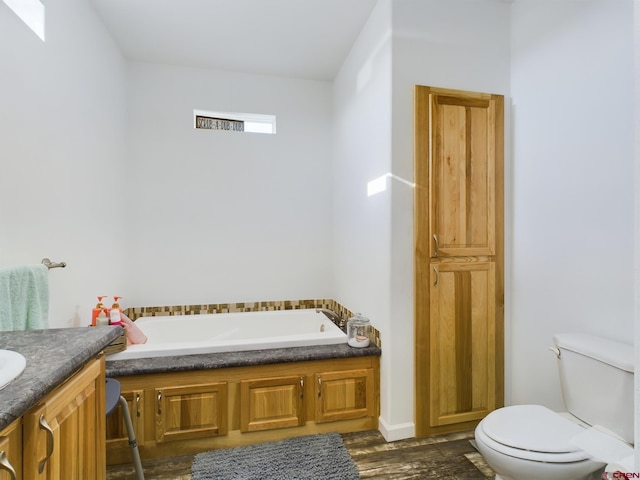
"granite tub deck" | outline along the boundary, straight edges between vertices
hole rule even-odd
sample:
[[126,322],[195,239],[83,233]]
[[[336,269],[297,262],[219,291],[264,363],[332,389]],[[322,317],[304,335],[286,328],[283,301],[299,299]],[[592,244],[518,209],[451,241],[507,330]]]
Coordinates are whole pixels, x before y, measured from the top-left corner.
[[125,360],[109,360],[109,356],[106,357],[106,373],[108,377],[118,377],[147,374],[214,369],[307,361],[372,356],[381,356],[381,349],[374,345],[364,348],[354,348],[344,344],[327,345],[233,352],[174,356]]
[[23,415],[43,398],[98,354],[108,345],[120,336],[123,331],[120,327],[75,328],[0,332],[0,348],[20,352],[27,360],[26,367],[22,374],[0,391],[0,429],[1,431]]

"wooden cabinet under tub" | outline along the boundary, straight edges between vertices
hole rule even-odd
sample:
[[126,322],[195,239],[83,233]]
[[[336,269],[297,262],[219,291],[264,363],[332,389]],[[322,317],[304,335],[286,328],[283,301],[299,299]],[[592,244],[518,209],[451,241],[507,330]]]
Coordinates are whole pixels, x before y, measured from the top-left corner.
[[[129,395],[132,418],[140,417],[136,423],[140,454],[143,459],[173,456],[219,448],[238,446],[316,433],[337,432],[343,433],[377,428],[379,411],[379,356],[364,356],[359,357],[164,373],[158,373],[117,377],[121,384],[123,393]],[[107,432],[107,464],[130,462],[130,451],[123,431],[115,427]]]

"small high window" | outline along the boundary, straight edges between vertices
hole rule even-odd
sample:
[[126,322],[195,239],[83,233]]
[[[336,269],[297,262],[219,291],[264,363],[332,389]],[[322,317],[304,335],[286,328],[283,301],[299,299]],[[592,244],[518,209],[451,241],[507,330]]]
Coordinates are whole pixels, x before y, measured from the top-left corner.
[[276,116],[264,114],[236,113],[194,110],[194,128],[198,129],[221,130],[241,132],[276,134]]

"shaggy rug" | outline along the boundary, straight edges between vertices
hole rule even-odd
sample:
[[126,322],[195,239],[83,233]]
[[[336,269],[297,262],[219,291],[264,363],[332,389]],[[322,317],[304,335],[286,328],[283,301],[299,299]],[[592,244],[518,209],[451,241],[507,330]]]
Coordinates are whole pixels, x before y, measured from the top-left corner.
[[345,447],[339,434],[331,433],[297,437],[281,441],[227,449],[214,450],[196,455],[192,465],[192,480],[254,480],[258,479],[273,480],[354,480],[360,479],[355,465]]

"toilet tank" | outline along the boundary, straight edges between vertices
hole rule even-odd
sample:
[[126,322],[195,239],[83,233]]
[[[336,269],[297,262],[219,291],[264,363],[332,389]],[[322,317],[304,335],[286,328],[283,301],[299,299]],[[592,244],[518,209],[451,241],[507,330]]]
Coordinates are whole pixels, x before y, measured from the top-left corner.
[[634,439],[633,425],[634,379],[634,357],[632,345],[587,334],[556,334],[553,340],[560,352],[558,365],[563,398],[566,408],[570,413],[589,425],[600,425],[614,432],[631,445]]

